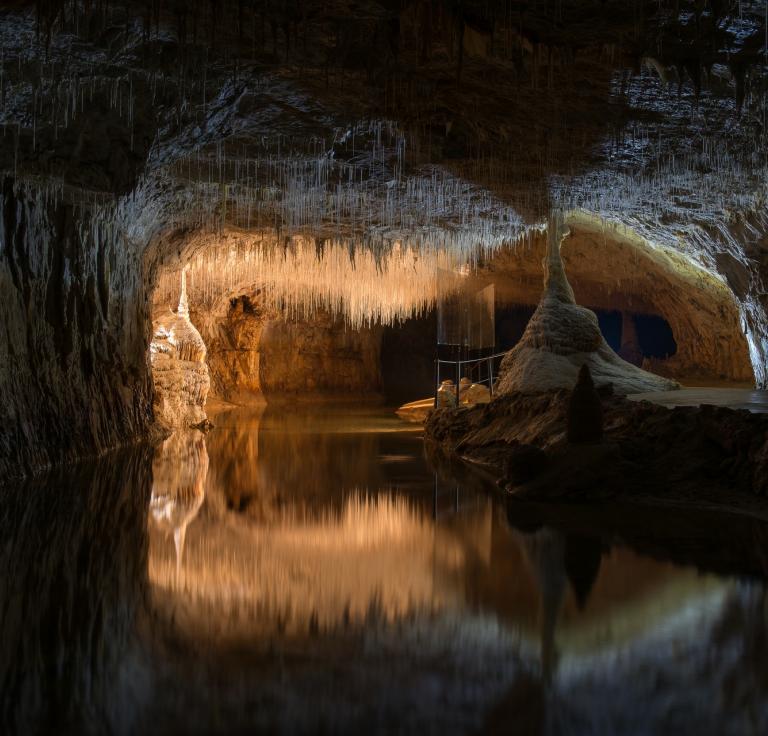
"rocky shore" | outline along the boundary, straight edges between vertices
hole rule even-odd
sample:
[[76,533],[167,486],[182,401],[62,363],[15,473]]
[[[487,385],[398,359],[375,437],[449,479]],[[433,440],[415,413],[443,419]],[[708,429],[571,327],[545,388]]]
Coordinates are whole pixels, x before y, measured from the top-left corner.
[[491,404],[471,408],[437,409],[431,413],[425,425],[425,439],[432,450],[479,465],[498,478],[499,486],[519,500],[558,502],[634,502],[737,511],[768,519],[768,415],[712,406],[666,408],[646,401],[634,402],[602,390],[603,434],[601,441],[569,443],[567,433],[571,391],[564,389],[529,394],[513,392],[496,398]]

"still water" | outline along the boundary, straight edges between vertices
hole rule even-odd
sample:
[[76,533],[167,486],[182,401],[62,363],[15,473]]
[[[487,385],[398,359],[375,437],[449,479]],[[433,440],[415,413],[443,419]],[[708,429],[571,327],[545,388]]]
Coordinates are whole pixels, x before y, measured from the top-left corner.
[[0,493],[0,701],[0,733],[363,733],[736,734],[768,732],[767,612],[763,581],[768,559],[768,532],[757,522],[639,510],[539,509],[508,504],[490,486],[427,459],[419,433],[383,408],[276,407],[219,413],[213,431],[177,433],[157,448],[134,448]]

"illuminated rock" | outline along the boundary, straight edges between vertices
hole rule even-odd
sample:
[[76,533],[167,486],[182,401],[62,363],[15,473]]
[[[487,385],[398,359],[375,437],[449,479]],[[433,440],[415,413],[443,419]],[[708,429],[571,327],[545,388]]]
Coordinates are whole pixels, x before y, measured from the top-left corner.
[[501,364],[501,375],[497,389],[500,394],[518,391],[527,393],[572,387],[575,383],[581,366],[587,365],[597,387],[611,383],[616,394],[624,394],[680,388],[676,382],[654,375],[626,362],[613,351],[602,336],[596,315],[592,311],[577,305],[560,257],[560,243],[566,234],[559,214],[550,224],[550,235],[546,264],[546,281],[544,294],[519,343],[506,355]]
[[234,299],[225,314],[213,314],[201,308],[193,313],[206,343],[212,395],[233,402],[248,402],[263,395],[280,394],[354,395],[363,396],[376,395],[381,387],[380,362],[381,331],[379,327],[352,328],[323,309],[300,320],[288,320],[264,304],[260,293]]
[[457,403],[456,394],[456,390],[454,382],[450,379],[445,379],[441,384],[437,392],[437,406],[442,408],[449,407],[456,407]]
[[476,383],[471,383],[460,394],[461,403],[472,406],[479,404],[489,403],[491,399],[490,391],[485,385]]
[[153,406],[157,420],[168,427],[175,428],[194,426],[206,420],[205,404],[210,384],[208,369],[206,362],[206,346],[201,336],[189,318],[186,289],[186,274],[182,273],[181,293],[177,313],[168,310],[154,321],[152,342],[150,346],[150,352],[155,391]]
[[208,472],[209,460],[203,432],[193,431],[189,432],[175,432],[158,448],[152,465],[153,475],[153,484],[150,502],[150,514],[156,528],[173,536],[177,571],[181,569],[187,526],[197,515],[205,497],[205,484]]

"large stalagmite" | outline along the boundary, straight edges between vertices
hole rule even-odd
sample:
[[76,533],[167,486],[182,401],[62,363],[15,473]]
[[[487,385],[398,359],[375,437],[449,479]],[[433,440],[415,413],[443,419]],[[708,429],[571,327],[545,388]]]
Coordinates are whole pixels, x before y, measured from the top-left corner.
[[680,387],[676,382],[652,374],[626,362],[613,351],[602,336],[595,313],[575,303],[574,295],[566,276],[560,254],[561,241],[569,234],[564,227],[561,213],[550,217],[548,246],[545,264],[546,281],[544,294],[520,341],[503,359],[497,391],[502,394],[517,391],[526,393],[572,387],[575,383],[581,366],[587,364],[597,387],[611,383],[615,392],[621,394],[668,390]]
[[186,273],[182,272],[180,300],[176,314],[169,309],[155,320],[153,326],[153,336],[150,351],[155,393],[153,405],[156,419],[168,428],[182,428],[196,425],[206,420],[205,405],[210,385],[209,373],[206,361],[207,350],[201,335],[190,320],[186,289]]

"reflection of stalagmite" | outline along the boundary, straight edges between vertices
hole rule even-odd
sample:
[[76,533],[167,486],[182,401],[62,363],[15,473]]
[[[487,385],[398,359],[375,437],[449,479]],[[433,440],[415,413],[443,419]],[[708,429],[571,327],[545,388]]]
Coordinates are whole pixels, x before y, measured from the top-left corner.
[[565,540],[565,570],[572,587],[578,608],[583,611],[599,573],[602,559],[602,546],[599,539],[575,534],[567,534]]
[[197,516],[204,499],[205,487],[209,461],[204,436],[200,431],[174,433],[158,449],[153,464],[153,484],[150,509],[153,520],[158,527],[173,534],[176,553],[177,572],[181,569],[187,525]]
[[524,546],[530,566],[537,580],[540,592],[542,609],[541,632],[541,647],[542,677],[547,684],[551,681],[556,664],[556,656],[555,635],[557,622],[564,598],[567,582],[565,563],[565,541],[561,534],[553,530],[544,529],[532,534],[523,536]]

